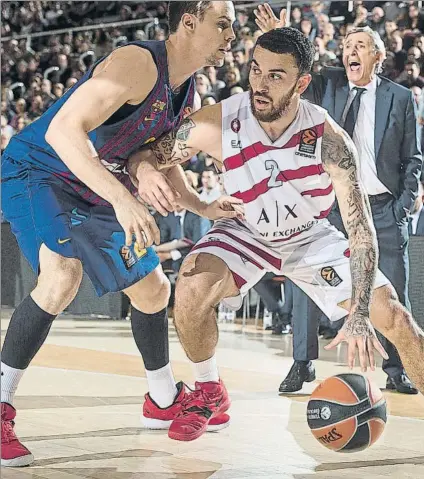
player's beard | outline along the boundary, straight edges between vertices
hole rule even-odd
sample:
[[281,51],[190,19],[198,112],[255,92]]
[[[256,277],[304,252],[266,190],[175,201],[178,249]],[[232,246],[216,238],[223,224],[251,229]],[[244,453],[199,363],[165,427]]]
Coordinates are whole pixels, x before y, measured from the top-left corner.
[[254,96],[255,96],[251,87],[249,89],[251,108],[253,114],[257,120],[266,123],[276,121],[285,115],[290,108],[292,104],[294,93],[296,89],[297,85],[294,85],[292,89],[285,95],[281,98],[275,107],[273,100],[265,95],[258,95],[270,101],[270,110],[266,111],[260,111],[256,110],[254,102]]

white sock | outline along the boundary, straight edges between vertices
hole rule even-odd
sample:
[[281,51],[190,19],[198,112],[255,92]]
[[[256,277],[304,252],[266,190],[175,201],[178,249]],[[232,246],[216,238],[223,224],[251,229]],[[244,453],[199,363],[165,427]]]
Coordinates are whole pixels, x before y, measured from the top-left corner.
[[149,388],[149,395],[160,408],[165,408],[170,406],[174,401],[178,393],[170,364],[168,363],[167,365],[157,370],[152,371],[146,370],[146,374]]
[[16,369],[8,366],[1,361],[1,402],[6,402],[13,406],[13,401],[19,382],[25,371],[25,370]]
[[209,381],[219,382],[219,374],[216,361],[216,357],[214,354],[210,359],[200,362],[195,363],[191,362],[193,369],[195,377],[196,382],[211,382]]

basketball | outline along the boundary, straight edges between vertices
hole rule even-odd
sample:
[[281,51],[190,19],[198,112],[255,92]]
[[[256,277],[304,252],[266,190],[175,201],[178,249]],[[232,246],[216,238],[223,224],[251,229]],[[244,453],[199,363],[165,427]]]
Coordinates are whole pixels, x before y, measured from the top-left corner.
[[330,450],[338,452],[355,452],[363,450],[374,444],[383,432],[387,419],[386,402],[379,388],[372,383],[368,378],[358,374],[341,374],[329,378],[322,382],[313,392],[307,405],[307,420],[312,433],[319,442]]

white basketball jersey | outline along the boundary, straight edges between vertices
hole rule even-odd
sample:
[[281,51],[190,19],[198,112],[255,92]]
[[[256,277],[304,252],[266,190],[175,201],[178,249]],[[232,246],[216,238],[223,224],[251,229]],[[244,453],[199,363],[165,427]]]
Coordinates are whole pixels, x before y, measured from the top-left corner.
[[249,93],[245,92],[231,97],[221,103],[222,109],[223,180],[226,193],[243,200],[245,205],[247,227],[258,232],[264,240],[273,242],[286,241],[299,235],[324,219],[330,211],[335,199],[330,177],[323,169],[321,157],[321,145],[325,119],[327,112],[322,108],[301,99],[298,113],[294,121],[278,140],[272,142],[251,112]]

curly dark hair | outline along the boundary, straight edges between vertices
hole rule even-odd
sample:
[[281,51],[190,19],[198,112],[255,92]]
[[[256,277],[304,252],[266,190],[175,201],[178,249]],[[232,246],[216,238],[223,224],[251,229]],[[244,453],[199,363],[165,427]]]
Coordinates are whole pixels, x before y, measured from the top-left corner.
[[289,27],[285,27],[272,30],[260,36],[257,41],[256,45],[277,54],[291,54],[295,59],[299,70],[299,74],[302,75],[310,72],[312,68],[315,52],[315,48],[311,41],[307,38],[297,29]]

